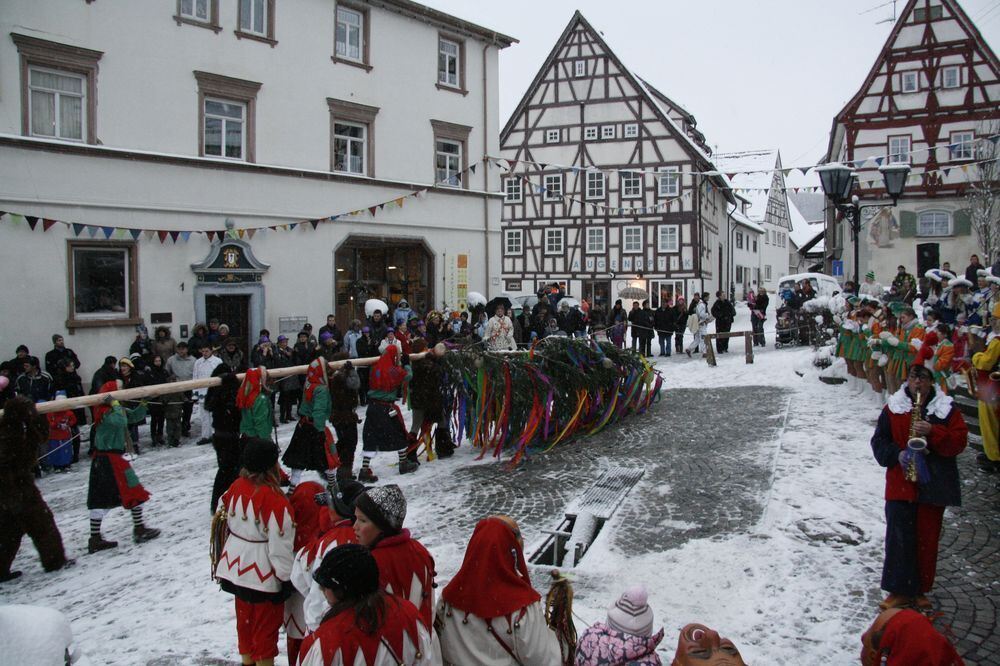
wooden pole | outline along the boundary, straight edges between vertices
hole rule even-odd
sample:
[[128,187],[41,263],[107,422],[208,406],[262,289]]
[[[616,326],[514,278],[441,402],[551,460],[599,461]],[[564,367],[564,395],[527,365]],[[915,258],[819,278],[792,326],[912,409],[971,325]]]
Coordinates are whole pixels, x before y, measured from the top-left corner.
[[[221,385],[221,377],[211,377],[209,378],[159,384],[71,398],[50,401],[37,405],[37,412],[41,414],[94,406],[100,404],[110,395],[113,399],[121,401],[146,399],[164,394],[183,392]],[[268,380],[275,380],[294,375],[306,374],[309,365],[296,366],[267,370]],[[364,367],[374,365],[380,357],[365,358],[328,362],[328,368],[335,370],[343,366],[349,361],[356,367]],[[432,352],[423,352],[409,355],[411,361],[423,358]],[[245,373],[241,373],[236,376],[241,382]]]
[[715,334],[707,333],[703,338],[706,347],[705,356],[707,362],[709,366],[717,366],[717,363],[713,347],[713,341],[717,338],[719,334]]

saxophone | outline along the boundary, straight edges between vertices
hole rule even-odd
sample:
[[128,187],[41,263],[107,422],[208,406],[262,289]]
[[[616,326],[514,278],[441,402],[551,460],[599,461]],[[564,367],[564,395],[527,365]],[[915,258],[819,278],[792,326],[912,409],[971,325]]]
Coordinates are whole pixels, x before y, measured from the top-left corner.
[[922,395],[917,391],[913,401],[913,408],[911,412],[911,422],[910,431],[907,443],[907,448],[911,453],[909,460],[904,473],[906,480],[917,483],[919,479],[917,461],[917,456],[922,454],[927,448],[927,439],[919,435],[916,430],[916,423],[921,420]]

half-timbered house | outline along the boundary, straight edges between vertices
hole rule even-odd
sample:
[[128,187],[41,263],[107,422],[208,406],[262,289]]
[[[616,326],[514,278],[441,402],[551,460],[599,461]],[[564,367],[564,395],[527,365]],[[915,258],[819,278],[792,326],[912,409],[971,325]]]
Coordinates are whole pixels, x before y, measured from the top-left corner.
[[649,291],[654,305],[677,294],[718,290],[724,267],[727,213],[736,203],[726,178],[715,170],[707,145],[692,115],[646,84],[621,62],[598,31],[578,11],[572,18],[503,129],[500,140],[505,191],[502,258],[505,290],[512,293],[531,293],[547,282],[565,282],[570,294],[590,299],[597,312],[607,309],[624,287],[636,286]]
[[[884,281],[900,264],[921,273],[948,260],[952,266],[964,266],[980,248],[972,227],[965,193],[977,174],[976,163],[987,138],[995,133],[1000,115],[1000,68],[996,56],[956,0],[908,0],[872,68],[856,94],[834,118],[826,161],[849,164],[857,171],[857,193],[863,206],[888,201],[878,169],[882,164],[907,163],[913,168],[897,209],[863,208],[859,260],[861,274],[873,268]],[[827,214],[826,265],[828,272],[835,261],[843,261],[845,276],[854,275],[851,233],[832,210]]]

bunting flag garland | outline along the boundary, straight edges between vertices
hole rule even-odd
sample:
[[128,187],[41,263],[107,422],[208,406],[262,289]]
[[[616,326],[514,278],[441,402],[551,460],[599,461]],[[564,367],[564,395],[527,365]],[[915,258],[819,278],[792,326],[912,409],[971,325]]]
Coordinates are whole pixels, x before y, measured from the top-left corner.
[[[40,220],[43,232],[48,232],[56,223],[70,228],[74,236],[79,237],[85,233],[95,239],[100,233],[107,241],[113,238],[138,240],[141,236],[148,240],[158,239],[163,245],[169,237],[175,244],[180,241],[189,242],[192,235],[203,235],[211,242],[228,238],[253,238],[255,234],[262,234],[266,231],[294,231],[300,224],[304,230],[316,230],[322,222],[335,222],[343,217],[358,217],[366,214],[375,217],[386,209],[403,208],[405,200],[425,198],[429,191],[436,186],[461,185],[466,171],[475,174],[478,163],[474,163],[454,174],[444,182],[412,191],[372,205],[345,212],[289,223],[224,230],[210,230],[194,229],[170,230],[107,226],[28,216],[11,212],[0,212],[0,222],[7,218],[12,226],[18,226],[23,219],[33,232]],[[488,164],[492,158],[484,157],[482,161]]]

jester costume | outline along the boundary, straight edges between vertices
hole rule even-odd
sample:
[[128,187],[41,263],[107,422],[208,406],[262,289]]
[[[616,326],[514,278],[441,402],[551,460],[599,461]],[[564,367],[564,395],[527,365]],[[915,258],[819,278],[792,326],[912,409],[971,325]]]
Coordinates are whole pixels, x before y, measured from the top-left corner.
[[325,424],[330,418],[331,404],[326,362],[324,358],[320,357],[310,363],[307,372],[303,400],[298,412],[300,418],[287,449],[282,458],[282,462],[293,471],[290,476],[292,485],[296,485],[304,469],[319,471],[331,476],[339,463],[336,457],[332,435],[327,435]]
[[404,383],[409,382],[412,376],[409,366],[403,367],[396,362],[400,352],[396,346],[390,344],[371,369],[369,382],[368,403],[363,431],[363,462],[359,480],[366,483],[374,482],[378,480],[371,471],[370,466],[371,460],[377,452],[397,452],[399,456],[399,465],[400,473],[414,472],[420,464],[409,458],[407,433],[400,409],[395,403],[397,393]]
[[[995,371],[1000,363],[1000,335],[995,331],[989,334],[985,350],[972,355],[973,371],[977,373],[977,402],[979,423],[981,430],[985,460],[980,463],[987,467],[1000,465],[1000,425],[998,417],[998,393],[996,383],[990,379],[990,374]],[[994,306],[993,314],[996,321],[1000,313],[1000,304]]]
[[236,397],[236,405],[241,411],[240,432],[242,436],[264,439],[271,439],[271,433],[274,426],[273,417],[273,408],[270,400],[264,388],[266,381],[266,370],[262,367],[248,369]]

